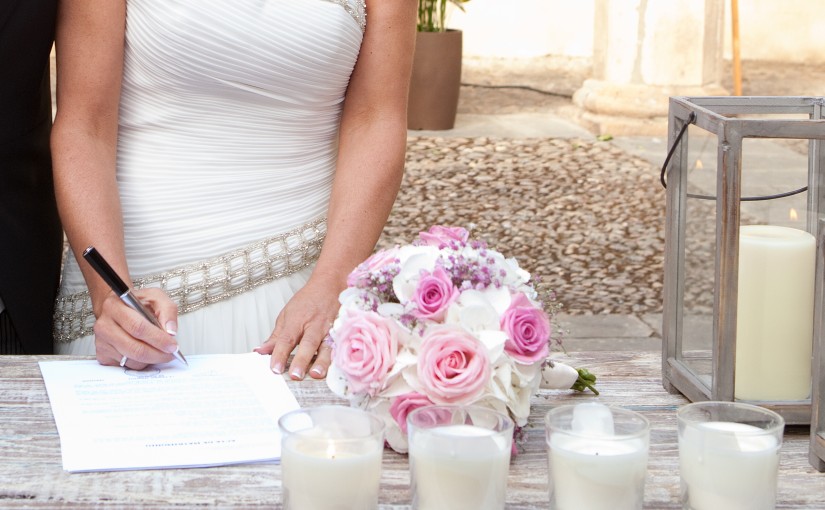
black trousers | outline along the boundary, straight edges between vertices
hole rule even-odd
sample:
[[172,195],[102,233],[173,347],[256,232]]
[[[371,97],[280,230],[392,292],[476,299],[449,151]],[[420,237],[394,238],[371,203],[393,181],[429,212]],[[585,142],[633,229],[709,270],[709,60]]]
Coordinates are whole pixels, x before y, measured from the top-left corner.
[[55,201],[49,145],[52,112],[50,96],[49,56],[54,36],[57,0],[0,0],[0,293],[5,305],[5,318],[0,330],[0,351],[13,353],[22,346],[28,354],[47,354],[53,352],[52,324],[55,298],[59,281],[63,238]]
[[7,355],[24,354],[26,353],[11,321],[8,313],[0,312],[0,355]]

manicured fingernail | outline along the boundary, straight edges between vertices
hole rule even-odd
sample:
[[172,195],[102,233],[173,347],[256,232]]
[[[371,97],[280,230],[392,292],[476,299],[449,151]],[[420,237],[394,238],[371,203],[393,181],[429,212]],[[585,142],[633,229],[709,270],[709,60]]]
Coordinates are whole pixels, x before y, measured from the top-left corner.
[[271,369],[276,374],[282,374],[284,368],[282,363],[280,362],[275,362]]
[[311,370],[312,373],[317,375],[319,376],[323,376],[324,374],[324,370],[321,366],[315,365]]
[[292,370],[291,374],[292,378],[298,380],[302,380],[304,376],[303,370],[299,367],[297,367]]
[[166,331],[168,334],[172,336],[176,336],[177,332],[177,325],[176,321],[169,320],[166,324]]
[[179,345],[175,344],[171,344],[171,345],[166,346],[165,351],[166,352],[170,354],[174,354],[179,351]]

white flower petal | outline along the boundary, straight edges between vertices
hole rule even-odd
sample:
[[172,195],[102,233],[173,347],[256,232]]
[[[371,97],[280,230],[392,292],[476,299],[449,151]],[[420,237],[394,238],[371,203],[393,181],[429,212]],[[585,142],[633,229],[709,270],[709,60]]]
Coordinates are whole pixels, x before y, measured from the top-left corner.
[[521,268],[516,258],[507,258],[505,261],[508,266],[509,271],[507,272],[512,272],[521,282],[525,283],[529,281],[531,276],[529,272]]
[[348,385],[347,383],[346,376],[340,370],[334,362],[329,367],[326,379],[327,385],[332,392],[337,395],[346,398],[348,397],[346,390]]
[[460,302],[457,300],[450,304],[448,308],[443,321],[443,324],[460,325],[461,315],[461,311],[464,309]]
[[459,314],[459,325],[463,328],[471,332],[477,332],[483,330],[499,329],[499,324],[498,315],[492,307],[488,306],[481,306],[475,305],[462,308]]
[[480,342],[484,345],[487,350],[490,361],[492,365],[496,365],[498,361],[504,353],[504,348],[507,338],[506,334],[504,332],[496,330],[485,330],[477,333],[476,335]]
[[338,298],[339,302],[343,307],[347,307],[352,301],[360,297],[363,290],[358,288],[352,287],[348,287],[340,293]]
[[464,307],[481,306],[485,307],[489,307],[490,305],[488,301],[480,291],[472,289],[462,291],[460,295],[458,301]]
[[400,275],[397,275],[393,280],[393,291],[401,303],[405,303],[409,302],[415,291],[416,287],[416,281],[409,281]]
[[397,303],[382,303],[378,305],[377,311],[380,316],[398,319],[402,316],[404,312],[404,308],[401,304]]
[[418,377],[417,372],[417,368],[415,364],[413,364],[405,368],[402,372],[402,376],[404,380],[412,389],[412,391],[416,391],[422,394],[427,394],[421,387]]
[[572,367],[563,363],[558,362],[554,362],[553,366],[547,365],[542,369],[541,388],[546,389],[570,389],[578,378],[578,372]]
[[380,397],[384,399],[390,399],[397,396],[414,391],[412,387],[407,382],[403,376],[403,372],[400,371],[393,379],[392,384],[388,385],[385,389],[380,392]]
[[431,258],[433,261],[439,257],[439,251],[437,247],[424,245],[420,246],[410,244],[402,246],[399,250],[397,256],[402,267],[406,265],[411,258],[421,255]]
[[543,363],[541,362],[535,362],[531,364],[523,364],[516,361],[513,365],[514,371],[518,376],[521,386],[532,386],[537,388],[540,380]]
[[512,298],[509,288],[503,287],[497,288],[493,287],[489,287],[483,291],[483,297],[487,303],[494,308],[499,316],[504,314],[504,313],[510,306]]

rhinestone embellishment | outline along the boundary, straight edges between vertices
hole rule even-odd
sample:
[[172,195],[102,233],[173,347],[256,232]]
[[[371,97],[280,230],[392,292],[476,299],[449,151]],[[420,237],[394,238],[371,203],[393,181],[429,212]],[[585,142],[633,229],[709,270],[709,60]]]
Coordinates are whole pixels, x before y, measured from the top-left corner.
[[[283,234],[262,240],[226,254],[165,272],[135,279],[134,289],[154,287],[163,289],[178,306],[178,311],[181,315],[245,292],[261,285],[292,274],[309,266],[318,259],[326,231],[326,219],[320,219]],[[57,297],[54,318],[54,339],[60,343],[68,343],[75,339],[92,334],[95,319],[88,290],[77,293]]]
[[323,0],[342,6],[353,18],[360,26],[362,33],[366,30],[366,0]]

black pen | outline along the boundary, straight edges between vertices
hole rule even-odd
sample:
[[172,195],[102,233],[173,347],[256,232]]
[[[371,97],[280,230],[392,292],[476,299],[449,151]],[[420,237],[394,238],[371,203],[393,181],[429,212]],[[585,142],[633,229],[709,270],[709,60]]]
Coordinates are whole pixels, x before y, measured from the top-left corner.
[[[111,288],[120,299],[129,306],[143,315],[146,319],[159,328],[165,331],[155,315],[149,311],[133,293],[132,291],[94,247],[90,246],[83,253],[83,257],[90,265]],[[173,353],[174,357],[188,366],[188,362],[179,350]]]

